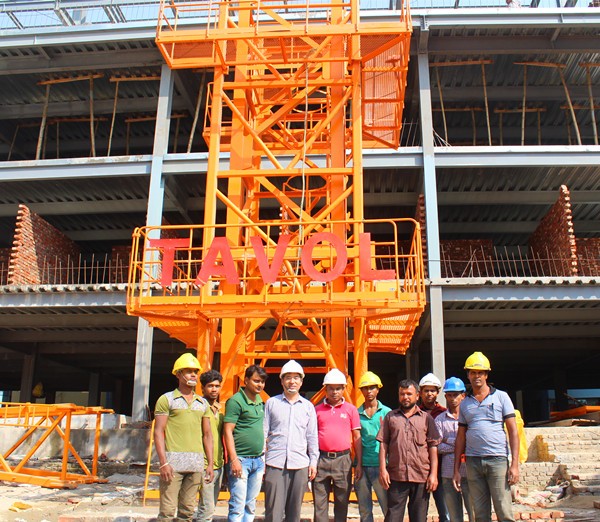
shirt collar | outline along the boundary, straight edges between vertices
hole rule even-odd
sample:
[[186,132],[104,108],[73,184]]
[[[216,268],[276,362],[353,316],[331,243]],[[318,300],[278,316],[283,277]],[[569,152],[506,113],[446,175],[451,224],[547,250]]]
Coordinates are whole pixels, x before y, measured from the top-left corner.
[[[497,390],[494,386],[488,385],[490,390],[488,396],[493,395]],[[470,390],[472,391],[468,393],[468,396],[474,397],[473,390]]]
[[[174,395],[173,393],[174,398],[184,398],[182,393],[181,392],[177,387],[174,391]],[[204,400],[203,397],[200,396],[194,392],[193,396],[193,400],[197,400],[201,402],[205,401]]]
[[[364,402],[358,409],[359,414],[361,414],[365,413],[365,411]],[[382,404],[381,402],[377,400],[377,405],[376,412],[381,410],[383,405]]]
[[255,401],[251,401],[245,392],[245,388],[240,388],[240,391],[244,399],[247,403],[248,404],[255,405],[259,405],[263,402],[261,397],[258,393]]
[[327,402],[327,398],[325,398],[323,402],[325,404],[331,408],[333,409],[334,408],[341,407],[344,403],[345,405],[345,398],[342,398],[341,402],[338,404],[337,405],[333,406]]
[[[412,416],[410,417],[417,415],[429,415],[417,405],[416,404],[416,409]],[[406,416],[401,408],[398,408],[394,410],[393,411],[402,415],[406,417],[407,418],[411,418]]]

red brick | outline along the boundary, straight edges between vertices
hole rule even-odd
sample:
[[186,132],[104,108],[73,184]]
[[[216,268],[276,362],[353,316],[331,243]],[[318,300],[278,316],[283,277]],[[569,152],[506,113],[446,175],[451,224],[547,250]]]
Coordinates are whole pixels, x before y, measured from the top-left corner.
[[420,224],[422,240],[422,248],[425,271],[425,278],[428,274],[428,254],[426,236],[426,223],[425,202],[424,193],[419,195],[415,215],[415,220]]
[[72,282],[67,279],[67,270],[70,265],[77,264],[79,260],[80,250],[77,244],[72,241],[61,232],[35,213],[30,212],[29,208],[24,205],[19,205],[16,222],[15,231],[8,272],[7,283],[16,285],[31,284],[52,284]]
[[490,264],[489,271],[486,266],[494,256],[493,241],[484,239],[476,239],[474,240],[444,240],[440,241],[441,264],[441,271],[442,277],[448,278],[459,277],[484,277],[493,272],[493,264]]
[[576,241],[574,233],[569,189],[564,185],[560,187],[558,200],[543,218],[534,232],[529,239],[529,256],[537,260],[531,264],[535,266],[536,275],[553,276],[578,276],[578,265]]
[[576,245],[579,275],[586,276],[600,276],[600,238],[576,238]]
[[539,511],[534,511],[530,513],[530,518],[533,519],[542,519],[547,518],[548,513],[547,512]]
[[529,512],[521,512],[520,517],[521,520],[529,520],[531,517]]
[[553,511],[552,513],[551,511],[550,518],[556,519],[563,518],[564,518],[564,512],[560,511]]

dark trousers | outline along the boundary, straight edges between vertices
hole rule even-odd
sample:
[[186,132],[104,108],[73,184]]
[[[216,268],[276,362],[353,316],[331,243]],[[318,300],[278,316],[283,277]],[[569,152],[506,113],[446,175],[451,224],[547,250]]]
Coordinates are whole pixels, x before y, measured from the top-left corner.
[[450,517],[447,505],[445,499],[444,488],[441,476],[438,476],[438,485],[437,489],[433,493],[434,500],[438,512],[439,518],[439,522],[450,522]]
[[404,482],[392,481],[388,490],[388,510],[385,518],[385,522],[396,522],[403,521],[407,502],[408,500],[408,510],[410,522],[426,522],[429,499],[429,494],[426,489],[426,483]]
[[308,468],[294,469],[290,470],[286,468],[282,469],[269,466],[266,467],[264,486],[265,494],[265,522],[280,522],[284,520],[287,522],[300,522],[301,518],[301,508],[304,494],[307,490],[308,482]]

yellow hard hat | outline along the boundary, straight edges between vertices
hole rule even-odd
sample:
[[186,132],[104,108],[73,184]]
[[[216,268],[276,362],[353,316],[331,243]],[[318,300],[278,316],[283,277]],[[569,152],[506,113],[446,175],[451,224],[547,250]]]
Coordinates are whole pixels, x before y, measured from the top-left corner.
[[187,368],[198,369],[201,373],[202,368],[198,360],[195,356],[190,353],[183,353],[175,362],[172,370],[172,374],[176,375],[178,371]]
[[368,370],[361,378],[359,382],[359,388],[376,385],[379,389],[383,387],[381,380],[378,375]]
[[475,352],[466,359],[464,369],[467,370],[474,370],[491,371],[491,368],[489,360],[482,352]]

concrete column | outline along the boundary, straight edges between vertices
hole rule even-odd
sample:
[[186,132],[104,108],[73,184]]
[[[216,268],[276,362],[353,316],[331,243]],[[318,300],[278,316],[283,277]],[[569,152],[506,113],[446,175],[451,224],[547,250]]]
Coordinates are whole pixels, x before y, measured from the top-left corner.
[[419,346],[413,345],[406,355],[406,377],[417,381],[418,383],[419,377]]
[[564,368],[555,367],[553,373],[553,386],[555,393],[555,408],[558,412],[569,408],[569,400],[567,396],[568,392],[567,379],[567,374]]
[[100,374],[97,372],[95,372],[90,374],[88,390],[88,406],[100,406]]
[[[167,65],[162,65],[161,76],[153,150],[151,169],[146,226],[161,226],[164,198],[164,180],[162,174],[164,158],[168,148],[169,134],[171,116],[173,85],[173,74]],[[149,397],[150,375],[152,351],[153,329],[147,321],[141,318],[138,321],[132,412],[133,421],[145,420]]]
[[[431,98],[428,55],[426,51],[420,52],[418,54],[418,68],[420,111],[423,157],[423,181],[425,201],[427,246],[428,256],[428,271],[430,280],[434,282],[430,285],[429,302],[431,317],[431,354],[432,364],[431,371],[443,382],[445,378],[445,359],[444,348],[442,287],[435,284],[435,280],[441,278],[441,270],[436,176],[434,152],[434,141],[433,118]],[[444,401],[443,394],[440,394],[440,402]]]
[[31,354],[25,354],[23,361],[20,389],[20,397],[19,402],[32,402],[32,391],[34,384],[34,377],[37,358],[37,354],[35,352]]

